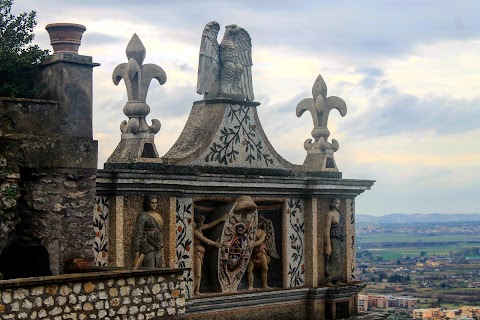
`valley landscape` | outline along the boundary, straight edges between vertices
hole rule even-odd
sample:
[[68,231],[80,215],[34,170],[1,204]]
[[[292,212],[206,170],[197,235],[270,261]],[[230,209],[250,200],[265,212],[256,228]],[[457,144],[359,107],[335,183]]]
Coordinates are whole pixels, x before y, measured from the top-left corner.
[[369,283],[362,293],[366,295],[406,295],[419,299],[416,308],[438,307],[443,308],[459,308],[463,306],[480,306],[480,214],[393,214],[379,217],[357,214],[356,223],[357,240],[356,247],[358,280]]

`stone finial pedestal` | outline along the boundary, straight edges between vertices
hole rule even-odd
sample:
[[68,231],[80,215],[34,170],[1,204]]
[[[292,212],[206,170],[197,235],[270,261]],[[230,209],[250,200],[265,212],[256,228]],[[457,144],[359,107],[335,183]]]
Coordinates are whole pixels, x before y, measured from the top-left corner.
[[157,79],[161,86],[166,82],[167,78],[165,71],[160,67],[154,64],[143,64],[144,59],[146,54],[146,50],[138,36],[134,34],[127,46],[126,51],[126,55],[128,59],[128,63],[123,63],[117,66],[113,72],[112,77],[114,84],[117,86],[122,78],[126,85],[128,100],[123,109],[124,113],[129,119],[122,122],[120,128],[122,134],[120,142],[113,153],[109,158],[106,163],[126,163],[149,162],[161,162],[155,146],[154,139],[156,133],[160,130],[161,126],[160,121],[156,119],[152,119],[152,125],[148,125],[146,121],[146,117],[150,112],[150,108],[146,102],[147,93],[151,80]]
[[92,110],[93,94],[92,79],[93,67],[99,66],[100,64],[92,62],[92,57],[79,55],[75,53],[64,52],[62,53],[55,53],[48,58],[41,66],[38,81],[45,85],[44,89],[37,95],[37,99],[56,100],[61,107],[57,112],[57,117],[51,120],[57,121],[57,134],[64,136],[93,138],[92,119]]
[[147,133],[139,134],[122,134],[121,140],[112,154],[111,154],[106,163],[127,163],[150,162],[161,162],[154,142],[155,135]]
[[334,154],[333,150],[322,151],[318,150],[314,150],[310,154],[307,150],[307,155],[303,164],[303,168],[307,171],[323,171],[321,172],[330,171],[337,172],[338,170],[334,158]]
[[347,111],[347,107],[345,102],[341,98],[334,96],[327,97],[327,85],[320,74],[316,80],[312,88],[312,94],[313,98],[307,98],[302,100],[296,107],[296,114],[298,118],[306,111],[310,111],[314,126],[311,132],[313,139],[307,139],[304,143],[304,147],[307,152],[307,156],[303,165],[304,170],[313,172],[316,171],[325,172],[323,171],[338,172],[338,169],[334,160],[334,153],[339,149],[339,142],[333,138],[331,143],[327,140],[330,135],[330,132],[327,127],[329,114],[332,109],[337,109],[342,117],[346,115]]

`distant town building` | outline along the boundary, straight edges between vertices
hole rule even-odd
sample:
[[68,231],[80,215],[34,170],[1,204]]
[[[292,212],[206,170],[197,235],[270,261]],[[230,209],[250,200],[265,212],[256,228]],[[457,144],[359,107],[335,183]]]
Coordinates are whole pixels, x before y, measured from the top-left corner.
[[414,309],[416,306],[419,300],[418,298],[414,298],[410,296],[397,296],[375,295],[359,295],[358,302],[358,311],[365,311],[375,309],[399,308],[404,309]]
[[368,301],[369,303],[368,295],[359,295],[358,298],[358,310],[359,312],[363,312],[368,311]]
[[369,308],[376,309],[384,309],[388,308],[388,297],[379,295],[378,296],[370,295],[368,297],[368,304]]
[[440,308],[429,308],[427,309],[417,309],[413,310],[413,319],[434,320],[440,320],[442,317],[443,313]]
[[480,307],[462,307],[459,309],[442,309],[438,308],[418,309],[414,309],[412,315],[413,319],[430,320],[441,320],[445,319],[454,320],[480,320]]
[[414,298],[410,296],[406,296],[394,297],[393,296],[389,298],[389,307],[393,307],[405,309],[414,309],[416,306],[419,300],[418,298]]
[[461,312],[460,310],[454,309],[450,309],[448,310],[444,310],[443,313],[443,317],[447,319],[456,319],[459,315],[460,317]]
[[480,307],[460,307],[461,315],[467,317],[478,320],[480,319]]

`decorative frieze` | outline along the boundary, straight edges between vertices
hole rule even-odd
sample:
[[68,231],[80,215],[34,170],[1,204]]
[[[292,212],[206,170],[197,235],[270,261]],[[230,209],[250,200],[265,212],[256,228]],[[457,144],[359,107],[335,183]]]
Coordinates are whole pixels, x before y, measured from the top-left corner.
[[305,229],[304,200],[292,198],[286,200],[287,207],[286,212],[286,222],[288,239],[286,239],[287,243],[286,247],[287,249],[288,269],[287,273],[288,285],[290,287],[296,287],[305,285]]
[[187,298],[193,296],[193,253],[194,249],[193,238],[193,203],[191,198],[177,198],[176,205],[176,248],[177,268],[186,268],[184,275],[186,283],[184,296]]
[[109,200],[109,196],[95,196],[95,205],[93,213],[94,231],[94,243],[93,247],[94,253],[94,265],[99,266],[107,266],[108,262],[108,220],[110,211]]

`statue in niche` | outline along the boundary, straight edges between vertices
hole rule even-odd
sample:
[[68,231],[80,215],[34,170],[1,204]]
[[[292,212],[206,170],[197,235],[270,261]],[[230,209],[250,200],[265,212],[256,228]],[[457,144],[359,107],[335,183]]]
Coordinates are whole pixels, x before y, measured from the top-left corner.
[[251,68],[252,64],[251,39],[248,32],[234,24],[226,26],[224,36],[220,44],[218,44],[217,37],[220,27],[217,22],[213,21],[207,24],[203,31],[200,49],[197,88],[197,93],[204,94],[204,99],[213,99],[219,97],[233,98],[251,101],[254,99]]
[[133,243],[134,263],[134,268],[135,270],[141,267],[154,267],[159,268],[164,267],[163,246],[163,220],[161,215],[156,211],[158,204],[158,198],[154,195],[149,195],[144,197],[143,206],[143,211],[137,216]]
[[344,257],[342,254],[342,248],[344,247],[345,233],[344,226],[340,223],[341,215],[339,210],[340,202],[341,201],[337,198],[330,200],[329,210],[326,214],[325,231],[325,271],[324,273],[327,286],[334,286],[344,284],[340,281],[342,270]]
[[218,219],[206,224],[204,224],[205,217],[200,214],[195,214],[194,243],[194,294],[199,296],[200,292],[200,287],[202,275],[203,259],[204,259],[205,249],[204,244],[210,245],[218,249],[222,246],[218,241],[214,241],[208,238],[203,235],[203,231],[214,227],[220,223],[226,221],[227,217],[226,215]]
[[262,286],[264,288],[269,288],[267,283],[268,275],[268,266],[272,257],[276,259],[280,258],[276,250],[274,229],[272,221],[261,216],[258,220],[258,227],[256,233],[256,238],[253,252],[248,264],[247,269],[248,290],[252,290],[254,277],[253,272],[254,269],[260,269]]

